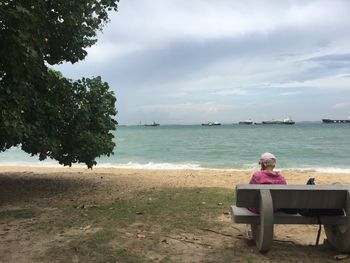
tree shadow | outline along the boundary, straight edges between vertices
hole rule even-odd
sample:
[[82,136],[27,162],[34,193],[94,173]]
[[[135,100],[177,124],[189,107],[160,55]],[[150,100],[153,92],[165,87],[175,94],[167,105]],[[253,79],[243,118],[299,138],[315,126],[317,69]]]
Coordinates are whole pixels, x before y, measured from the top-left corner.
[[79,178],[74,178],[74,174],[70,177],[62,177],[59,173],[55,174],[46,175],[29,172],[18,172],[14,173],[0,173],[0,206],[13,205],[34,202],[45,202],[57,198],[62,200],[66,199],[73,198],[75,193],[79,192],[82,193],[86,193],[95,188],[96,183],[91,180]]

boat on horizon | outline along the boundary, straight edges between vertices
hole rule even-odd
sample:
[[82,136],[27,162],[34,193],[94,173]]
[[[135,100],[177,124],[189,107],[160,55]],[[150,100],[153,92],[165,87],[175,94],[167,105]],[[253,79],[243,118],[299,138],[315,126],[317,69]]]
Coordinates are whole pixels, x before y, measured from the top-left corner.
[[243,125],[249,125],[253,124],[253,121],[250,119],[242,121],[241,122],[240,120],[238,124]]
[[207,123],[203,123],[200,125],[205,126],[217,126],[222,124],[218,122],[209,122]]
[[160,126],[160,124],[155,122],[154,120],[151,124],[144,124],[144,126]]
[[348,119],[322,119],[322,123],[331,124],[335,124],[333,123],[337,124],[346,123],[350,123],[350,118]]
[[286,119],[282,120],[276,120],[266,121],[262,121],[262,124],[282,124],[291,125],[295,124],[295,120],[294,122],[291,117],[287,117]]

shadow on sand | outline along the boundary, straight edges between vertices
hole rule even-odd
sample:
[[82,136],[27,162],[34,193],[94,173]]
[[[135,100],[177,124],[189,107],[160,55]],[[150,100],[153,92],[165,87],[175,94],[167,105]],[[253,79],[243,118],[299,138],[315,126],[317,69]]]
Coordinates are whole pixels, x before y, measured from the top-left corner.
[[82,179],[79,175],[75,179],[74,176],[66,177],[62,177],[60,173],[47,175],[43,174],[37,174],[30,172],[22,172],[20,173],[0,173],[0,206],[21,204],[38,201],[43,201],[54,198],[63,199],[72,197],[75,193],[79,192],[80,194],[85,193],[95,188],[97,184],[87,178]]

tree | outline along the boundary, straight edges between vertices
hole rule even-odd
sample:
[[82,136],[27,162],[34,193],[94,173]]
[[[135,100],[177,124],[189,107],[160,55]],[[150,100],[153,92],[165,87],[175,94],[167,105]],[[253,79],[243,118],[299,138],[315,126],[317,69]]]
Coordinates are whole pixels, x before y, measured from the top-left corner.
[[49,66],[66,62],[74,63],[85,58],[88,53],[84,50],[97,42],[96,35],[109,20],[108,15],[109,11],[117,11],[118,0],[0,0],[0,152],[18,145],[26,152],[33,155],[38,155],[41,161],[48,157],[58,160],[60,164],[67,165],[74,163],[84,163],[90,168],[96,164],[95,158],[101,155],[111,155],[115,146],[111,130],[115,130],[116,122],[113,118],[116,114],[115,105],[116,100],[107,83],[103,82],[99,76],[91,79],[85,78],[75,81],[63,77],[61,73],[50,69]]

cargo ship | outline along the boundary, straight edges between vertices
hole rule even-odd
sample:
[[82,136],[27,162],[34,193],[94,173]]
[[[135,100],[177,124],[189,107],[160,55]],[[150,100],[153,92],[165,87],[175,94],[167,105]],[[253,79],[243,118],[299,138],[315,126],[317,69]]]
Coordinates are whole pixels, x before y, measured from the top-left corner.
[[218,126],[222,124],[218,122],[209,122],[207,123],[203,123],[200,125],[205,126]]
[[291,119],[293,118],[289,117],[283,120],[276,120],[266,121],[262,121],[262,124],[279,124],[292,125],[296,123]]
[[350,119],[322,119],[322,122],[328,124],[332,124],[336,123],[337,124],[346,123],[350,124]]
[[145,124],[143,125],[148,127],[151,126],[151,127],[160,126],[160,124],[155,122],[154,120],[151,124]]
[[240,125],[249,125],[253,124],[253,121],[249,119],[248,120],[240,121],[239,122]]

